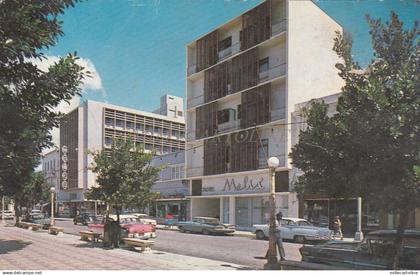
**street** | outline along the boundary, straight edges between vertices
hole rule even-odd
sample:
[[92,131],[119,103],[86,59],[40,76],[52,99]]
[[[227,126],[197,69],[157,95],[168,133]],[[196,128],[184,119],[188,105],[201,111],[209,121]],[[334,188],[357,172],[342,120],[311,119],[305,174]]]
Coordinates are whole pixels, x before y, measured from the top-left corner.
[[[250,266],[257,269],[262,269],[266,262],[263,258],[268,247],[268,241],[264,241],[253,239],[246,237],[220,236],[210,236],[198,234],[182,233],[175,231],[158,230],[154,248],[155,250],[168,252],[182,255],[191,256],[233,263],[241,265]],[[78,232],[87,229],[87,226],[78,225],[74,225],[71,220],[56,220],[57,226],[64,227],[65,232],[72,234],[79,235]],[[284,242],[284,246],[287,259],[300,261],[301,259],[298,249],[303,245],[289,242]]]

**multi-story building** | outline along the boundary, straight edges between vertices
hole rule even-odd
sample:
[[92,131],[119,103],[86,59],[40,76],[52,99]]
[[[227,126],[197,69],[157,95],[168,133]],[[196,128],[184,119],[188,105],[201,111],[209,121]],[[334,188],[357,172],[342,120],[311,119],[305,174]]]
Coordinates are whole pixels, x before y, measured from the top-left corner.
[[152,192],[159,192],[159,197],[156,201],[155,208],[156,217],[163,220],[167,214],[172,214],[176,219],[181,220],[189,219],[190,213],[189,199],[185,197],[189,195],[189,186],[184,174],[185,168],[185,156],[184,152],[176,152],[165,155],[155,156],[152,160],[151,165],[155,167],[160,167],[161,169],[158,181],[155,182],[151,189]]
[[145,151],[159,155],[185,150],[185,121],[183,117],[169,117],[162,115],[89,100],[69,113],[61,120],[60,127],[60,172],[62,196],[62,202],[74,211],[78,208],[85,208],[92,211],[94,206],[93,202],[88,202],[85,197],[85,191],[96,184],[96,176],[89,168],[93,161],[92,155],[87,151],[105,150],[111,148],[113,138],[121,138],[130,137],[136,145],[144,146]]
[[55,197],[56,205],[56,209],[58,209],[58,204],[61,198],[61,193],[59,188],[60,182],[60,155],[59,150],[52,150],[43,154],[41,159],[42,171],[44,175],[46,181],[50,187],[54,187],[56,191],[56,199]]
[[336,32],[342,32],[342,27],[311,1],[268,0],[187,45],[186,91],[187,101],[187,130],[186,175],[189,180],[191,195],[191,216],[207,216],[220,217],[223,222],[234,224],[239,228],[250,228],[253,224],[266,222],[268,217],[268,196],[269,192],[267,159],[275,155],[280,161],[280,165],[276,170],[276,193],[277,211],[281,210],[285,216],[298,216],[298,202],[294,192],[292,167],[288,156],[292,146],[291,133],[292,122],[291,115],[297,103],[335,93],[342,87],[343,82],[334,66],[339,60],[333,49]]
[[174,96],[166,94],[161,97],[160,102],[160,108],[159,108],[152,112],[155,113],[166,116],[172,118],[184,118],[185,115],[184,112],[183,102],[183,98]]

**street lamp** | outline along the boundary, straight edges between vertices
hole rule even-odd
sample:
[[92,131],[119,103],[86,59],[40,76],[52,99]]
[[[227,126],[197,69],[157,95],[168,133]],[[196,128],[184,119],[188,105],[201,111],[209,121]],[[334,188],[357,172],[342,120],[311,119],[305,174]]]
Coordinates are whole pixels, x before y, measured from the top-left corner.
[[51,226],[54,226],[54,201],[55,187],[51,187],[50,189],[51,195]]
[[275,196],[275,170],[279,165],[279,159],[276,157],[270,157],[267,162],[269,170],[269,175],[270,193],[269,200],[270,206],[270,210],[269,214],[270,214],[269,237],[269,247],[267,255],[267,265],[277,264],[277,257],[276,244],[277,240],[276,235],[277,227],[276,229],[275,214],[276,209]]

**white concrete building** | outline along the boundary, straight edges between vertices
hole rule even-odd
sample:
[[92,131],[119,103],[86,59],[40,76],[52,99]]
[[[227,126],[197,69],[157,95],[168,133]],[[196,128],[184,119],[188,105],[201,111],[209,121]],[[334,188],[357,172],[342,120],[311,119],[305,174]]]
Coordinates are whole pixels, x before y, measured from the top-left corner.
[[59,150],[52,150],[48,152],[47,152],[42,155],[41,161],[42,171],[47,182],[51,187],[55,187],[57,199],[57,202],[60,201],[61,195],[60,188],[59,190],[60,182],[60,155]]
[[187,104],[187,133],[186,174],[191,186],[191,216],[207,216],[220,217],[223,222],[234,224],[239,228],[250,228],[253,224],[266,222],[268,217],[268,196],[269,192],[267,158],[277,156],[281,162],[276,174],[276,197],[278,210],[286,216],[298,217],[298,201],[292,189],[293,177],[289,156],[292,146],[292,117],[296,104],[335,93],[344,85],[334,65],[340,61],[333,49],[336,31],[343,32],[342,27],[311,1],[268,0],[210,32],[187,46],[186,90]]
[[174,96],[172,95],[166,94],[161,97],[160,101],[160,108],[159,108],[152,112],[154,113],[166,116],[170,118],[185,118],[183,102],[183,98]]
[[93,161],[93,157],[87,152],[111,148],[113,137],[129,137],[134,139],[136,144],[144,147],[146,152],[150,152],[158,155],[185,150],[185,122],[183,117],[172,118],[162,115],[89,100],[69,113],[60,122],[60,150],[61,168],[60,172],[62,197],[61,202],[74,212],[78,208],[85,208],[92,211],[95,204],[87,201],[84,194],[88,189],[96,184],[96,175],[89,168]]

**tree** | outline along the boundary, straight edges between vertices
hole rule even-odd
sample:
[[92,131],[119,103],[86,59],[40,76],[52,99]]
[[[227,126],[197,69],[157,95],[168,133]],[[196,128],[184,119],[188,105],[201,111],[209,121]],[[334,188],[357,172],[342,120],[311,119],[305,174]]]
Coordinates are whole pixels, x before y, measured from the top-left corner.
[[62,58],[46,72],[42,72],[32,63],[33,59],[44,59],[43,50],[56,44],[58,37],[63,35],[62,29],[62,23],[58,18],[65,10],[79,1],[75,0],[41,1],[33,0],[6,0],[0,2],[0,130],[0,184],[5,194],[12,197],[18,202],[18,197],[22,190],[25,183],[29,180],[34,169],[39,164],[39,156],[42,150],[51,145],[51,137],[49,131],[58,125],[60,114],[55,112],[54,108],[62,101],[69,101],[72,97],[80,95],[80,84],[84,77],[83,68],[76,64],[77,56],[72,54]]
[[337,113],[332,116],[327,115],[327,106],[321,102],[314,102],[306,114],[308,128],[300,133],[298,144],[292,149],[291,156],[294,165],[305,173],[298,178],[296,187],[300,192],[323,193],[336,198],[363,197],[376,207],[399,215],[394,255],[394,269],[399,266],[403,232],[407,226],[409,213],[420,206],[420,188],[418,168],[420,160],[420,98],[419,67],[420,59],[419,34],[416,22],[411,30],[403,30],[403,24],[395,13],[391,13],[391,21],[384,24],[379,20],[373,20],[367,15],[374,53],[374,58],[366,70],[361,70],[357,63],[351,59],[351,38],[338,35],[334,48],[345,64],[337,64],[339,75],[346,81],[337,105]]
[[[150,188],[154,181],[157,180],[159,169],[149,165],[153,155],[144,152],[142,147],[134,146],[134,142],[130,140],[115,139],[110,150],[103,150],[94,152],[90,152],[93,156],[93,164],[90,169],[96,174],[97,186],[92,188],[88,191],[86,196],[90,199],[103,201],[107,204],[106,223],[109,221],[109,208],[112,207],[116,210],[118,227],[119,225],[119,215],[123,205],[142,205],[141,200],[150,197]],[[105,224],[104,237],[108,235],[107,228],[107,224]],[[113,240],[113,244],[117,244],[117,240]],[[105,242],[110,240],[104,240]]]

